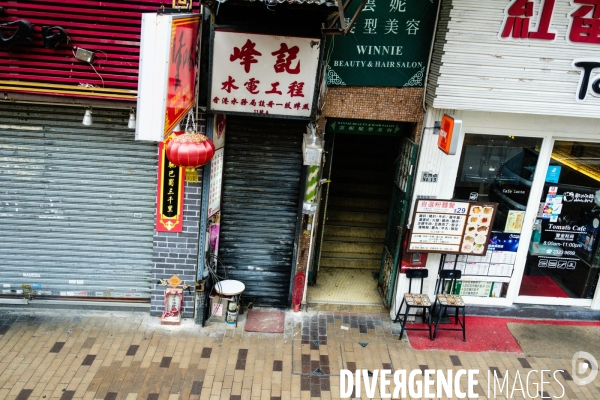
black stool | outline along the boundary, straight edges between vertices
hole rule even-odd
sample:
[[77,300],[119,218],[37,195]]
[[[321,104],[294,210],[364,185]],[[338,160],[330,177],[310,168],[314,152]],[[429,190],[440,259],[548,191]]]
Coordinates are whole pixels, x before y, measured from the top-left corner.
[[[463,341],[466,341],[465,304],[461,296],[455,294],[451,294],[456,284],[456,280],[460,279],[462,275],[460,270],[441,270],[439,274],[439,279],[436,286],[436,299],[432,308],[434,311],[438,302],[440,306],[440,308],[437,314],[436,322],[434,323],[435,327],[431,340],[435,339],[438,330],[454,330],[463,332]],[[460,324],[461,328],[439,328],[440,323],[442,316],[446,314],[448,308],[455,308],[455,326]],[[459,312],[462,308],[462,322],[459,317]],[[447,289],[448,293],[444,293]]]
[[[400,320],[402,307],[406,302],[406,309],[403,317],[401,321],[401,330],[399,340],[401,340],[405,330],[427,330],[431,339],[431,310],[432,304],[427,294],[422,294],[424,279],[428,277],[428,269],[410,269],[406,271],[406,276],[409,280],[409,289],[408,293],[405,293],[402,301],[395,318],[394,322],[398,322]],[[406,325],[408,316],[418,316],[418,314],[409,314],[411,308],[422,309],[422,313],[423,323],[427,324],[429,328],[407,328]],[[412,279],[420,279],[420,289],[419,293],[412,293]]]

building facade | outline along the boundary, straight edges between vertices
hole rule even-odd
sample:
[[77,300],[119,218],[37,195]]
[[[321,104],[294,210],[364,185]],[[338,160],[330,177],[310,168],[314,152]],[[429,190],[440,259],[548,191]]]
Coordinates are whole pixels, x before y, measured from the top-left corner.
[[[596,310],[600,305],[597,284],[599,275],[597,246],[600,178],[597,171],[599,127],[598,60],[595,55],[600,47],[595,6],[560,0],[555,2],[483,1],[474,6],[468,1],[443,1],[426,95],[428,109],[425,117],[414,199],[480,201],[499,203],[487,254],[448,256],[442,266],[439,254],[428,254],[427,267],[434,278],[440,268],[456,268],[462,270],[463,278],[460,290],[469,304],[502,307],[527,304],[582,307]],[[447,155],[438,148],[438,130],[435,123],[446,113],[462,120],[463,127],[456,155]],[[418,178],[425,175],[438,177],[435,183]],[[435,281],[430,279],[429,292],[433,293]],[[402,294],[405,289],[401,283],[397,291]]]

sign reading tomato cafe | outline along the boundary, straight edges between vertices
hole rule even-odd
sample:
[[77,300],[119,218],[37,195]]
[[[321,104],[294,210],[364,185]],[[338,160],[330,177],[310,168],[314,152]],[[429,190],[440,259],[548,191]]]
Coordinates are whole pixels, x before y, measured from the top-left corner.
[[214,36],[212,78],[209,106],[212,112],[231,113],[245,113],[299,117],[310,117],[315,94],[315,85],[320,53],[320,40],[313,38],[276,36],[263,34],[254,34],[217,30]]

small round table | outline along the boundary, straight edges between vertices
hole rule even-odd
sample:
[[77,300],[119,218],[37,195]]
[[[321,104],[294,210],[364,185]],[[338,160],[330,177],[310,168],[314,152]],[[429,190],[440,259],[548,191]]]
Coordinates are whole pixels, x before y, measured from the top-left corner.
[[[239,315],[243,314],[243,311],[241,307],[241,298],[243,293],[245,289],[245,285],[241,282],[236,280],[229,280],[222,280],[215,284],[215,290],[219,295],[224,296],[232,296],[234,297]],[[237,326],[237,315],[236,317],[236,328]]]

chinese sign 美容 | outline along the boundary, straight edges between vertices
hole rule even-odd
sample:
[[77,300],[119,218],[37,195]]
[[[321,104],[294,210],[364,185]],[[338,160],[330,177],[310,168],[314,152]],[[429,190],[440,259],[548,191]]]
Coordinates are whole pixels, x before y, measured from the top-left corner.
[[408,249],[409,251],[418,252],[448,253],[459,254],[484,254],[486,250],[497,204],[460,202],[449,200],[418,200],[414,211],[413,224]]
[[157,199],[156,222],[156,231],[161,232],[182,232],[184,185],[184,174],[182,174],[182,168],[171,163],[166,156],[166,150],[168,143],[173,138],[172,136],[163,142],[159,142],[158,151],[159,159],[158,166]]
[[[366,4],[349,33],[345,36],[333,36],[327,47],[327,54],[331,54],[327,70],[327,85],[418,87],[423,87],[437,10],[439,0],[410,1],[406,0],[367,0]],[[353,15],[360,2],[350,4],[345,14]]]
[[319,60],[320,40],[311,38],[290,37],[223,31],[215,30],[211,90],[209,103],[211,111],[282,115],[304,117],[310,117],[315,91],[315,84]]

